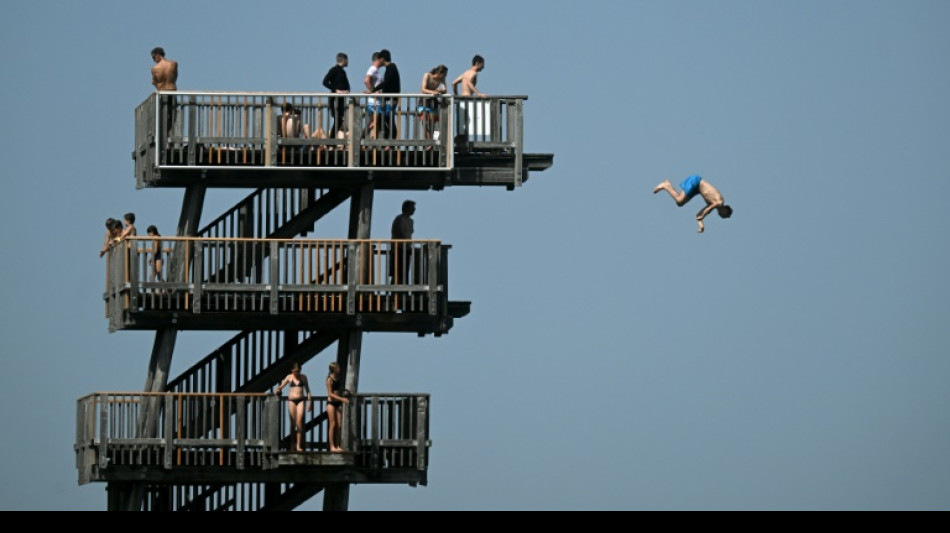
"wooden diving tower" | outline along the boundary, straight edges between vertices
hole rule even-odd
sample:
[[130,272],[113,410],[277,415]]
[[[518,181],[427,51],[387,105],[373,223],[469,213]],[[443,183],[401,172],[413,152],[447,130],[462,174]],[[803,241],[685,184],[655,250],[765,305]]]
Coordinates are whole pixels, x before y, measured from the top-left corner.
[[[364,393],[359,385],[363,333],[389,332],[442,336],[470,312],[470,302],[449,300],[448,245],[438,241],[371,240],[375,190],[435,190],[463,186],[520,188],[532,174],[552,167],[553,155],[523,153],[524,97],[460,98],[389,94],[386,99],[361,95],[177,92],[151,94],[135,111],[135,177],[138,188],[183,188],[183,205],[175,237],[128,239],[108,251],[104,301],[110,331],[156,331],[143,393],[93,393],[77,401],[76,457],[80,484],[107,483],[108,510],[291,510],[323,492],[325,510],[347,510],[350,484],[426,485],[430,445],[429,395]],[[290,453],[291,432],[284,399],[270,393],[295,364],[305,364],[333,347],[354,402],[344,409],[343,454],[327,454],[326,399],[318,396],[304,436],[307,453]],[[233,331],[235,336],[176,378],[169,374],[179,331]],[[207,192],[219,188],[254,189],[245,199],[206,225],[200,226]],[[322,217],[349,203],[349,235],[338,240],[308,239]],[[333,120],[328,110],[345,106],[345,135],[327,139]],[[280,109],[288,103],[294,108],[289,126]],[[434,111],[422,117],[424,106]]]

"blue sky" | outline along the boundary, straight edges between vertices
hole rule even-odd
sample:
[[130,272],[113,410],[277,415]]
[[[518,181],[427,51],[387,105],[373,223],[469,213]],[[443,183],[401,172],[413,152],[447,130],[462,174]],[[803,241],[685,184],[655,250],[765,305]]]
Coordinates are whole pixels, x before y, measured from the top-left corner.
[[[8,398],[0,408],[7,435],[0,449],[0,493],[0,509],[105,509],[104,486],[77,487],[73,456],[76,398],[99,390],[141,390],[152,339],[147,333],[108,334],[101,301],[105,265],[97,258],[104,219],[134,210],[142,226],[173,227],[180,208],[181,190],[135,190],[131,159],[134,107],[151,92],[148,50],[159,44],[181,65],[180,88],[192,90],[315,91],[338,50],[350,53],[350,80],[360,79],[374,50],[390,48],[407,87],[442,62],[457,76],[477,52],[489,60],[479,86],[490,94],[529,94],[525,135],[528,151],[555,153],[555,167],[516,191],[461,189],[418,194],[378,193],[374,237],[386,237],[388,222],[408,195],[418,201],[417,235],[451,242],[452,296],[473,301],[473,313],[442,339],[370,334],[364,348],[362,390],[431,392],[434,442],[429,488],[355,487],[350,505],[356,509],[946,509],[950,496],[950,367],[945,303],[950,295],[946,202],[950,187],[947,153],[950,138],[949,3],[941,1],[598,1],[555,4],[486,1],[473,4],[434,2],[58,2],[17,0],[0,3],[0,43],[3,47],[0,146],[6,191],[0,198],[3,235],[0,383]],[[709,219],[706,235],[695,234],[694,203],[682,209],[650,191],[662,179],[677,181],[696,172],[718,186],[736,211],[732,220]],[[180,340],[174,367],[184,369],[219,345],[224,335],[187,333]],[[247,192],[211,191],[205,219],[222,212]],[[345,216],[321,222],[318,236],[345,236]],[[327,362],[324,355],[303,370],[320,375]]]

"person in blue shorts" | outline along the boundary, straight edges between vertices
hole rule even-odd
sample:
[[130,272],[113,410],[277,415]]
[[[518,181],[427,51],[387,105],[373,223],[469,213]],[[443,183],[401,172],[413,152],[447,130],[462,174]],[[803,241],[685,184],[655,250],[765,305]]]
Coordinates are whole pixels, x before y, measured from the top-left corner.
[[692,175],[684,180],[680,185],[682,192],[676,190],[668,179],[654,187],[654,194],[666,189],[678,206],[682,207],[698,194],[702,196],[707,205],[697,213],[696,217],[699,227],[698,233],[703,233],[705,229],[704,219],[715,209],[723,220],[732,217],[733,210],[730,206],[726,205],[720,192],[711,184],[698,175]]

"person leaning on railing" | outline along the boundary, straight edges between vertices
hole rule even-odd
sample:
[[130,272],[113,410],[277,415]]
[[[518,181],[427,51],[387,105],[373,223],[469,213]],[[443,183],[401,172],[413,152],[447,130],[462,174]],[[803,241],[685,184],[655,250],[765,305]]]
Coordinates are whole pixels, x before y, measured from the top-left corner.
[[123,232],[123,226],[121,221],[109,217],[106,222],[106,226],[107,230],[105,243],[103,248],[100,252],[100,258],[104,256],[110,249],[121,241],[121,236]]
[[[296,436],[296,452],[303,452],[302,442],[304,429],[303,423],[305,411],[311,413],[313,406],[313,402],[308,380],[306,376],[301,373],[301,365],[294,363],[291,374],[287,376],[276,390],[275,394],[279,396],[283,388],[289,385],[290,389],[288,401],[288,411]],[[303,396],[306,391],[306,398]]]
[[108,251],[111,247],[114,241],[115,237],[113,228],[116,221],[114,218],[108,218],[105,223],[106,230],[104,246],[98,255],[101,259]]
[[435,126],[439,120],[439,104],[438,97],[447,94],[446,80],[448,69],[445,65],[440,65],[431,71],[426,73],[423,78],[421,90],[423,94],[432,95],[432,97],[426,98],[421,102],[418,111],[425,127],[424,132],[427,140],[431,140],[434,136],[438,140]]

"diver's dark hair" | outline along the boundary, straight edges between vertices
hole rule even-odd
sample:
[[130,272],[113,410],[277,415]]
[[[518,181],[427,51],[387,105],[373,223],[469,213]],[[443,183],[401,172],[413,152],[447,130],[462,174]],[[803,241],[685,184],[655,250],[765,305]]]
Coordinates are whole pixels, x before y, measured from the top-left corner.
[[472,61],[472,66],[476,66],[478,64],[483,64],[485,63],[485,59],[480,55],[475,55]]
[[719,207],[718,211],[721,218],[728,219],[732,217],[733,211],[733,207],[726,205],[724,205]]

